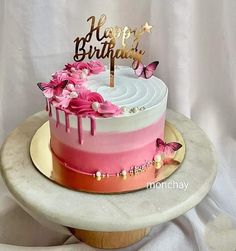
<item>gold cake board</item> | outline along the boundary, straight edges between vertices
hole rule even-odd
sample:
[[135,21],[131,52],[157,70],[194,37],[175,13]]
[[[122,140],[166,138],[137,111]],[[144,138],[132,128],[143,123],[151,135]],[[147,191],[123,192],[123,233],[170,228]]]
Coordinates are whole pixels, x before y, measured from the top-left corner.
[[[91,246],[98,248],[108,249],[112,249],[126,247],[135,243],[142,239],[150,232],[150,228],[144,228],[136,230],[115,232],[108,232],[94,231],[79,229],[71,228],[69,227],[70,232],[77,238],[82,241]],[[30,152],[31,158],[36,168],[45,176],[54,182],[52,174],[53,169],[51,152],[49,147],[50,137],[49,122],[45,122],[37,131],[33,137],[31,143],[30,148]],[[165,133],[164,137],[166,142],[178,142],[182,144],[182,148],[179,149],[176,153],[174,159],[181,163],[178,165],[171,164],[169,165],[165,165],[158,170],[158,175],[155,182],[163,181],[176,171],[180,166],[184,158],[186,149],[185,145],[184,140],[180,132],[170,123],[166,121],[165,126]]]

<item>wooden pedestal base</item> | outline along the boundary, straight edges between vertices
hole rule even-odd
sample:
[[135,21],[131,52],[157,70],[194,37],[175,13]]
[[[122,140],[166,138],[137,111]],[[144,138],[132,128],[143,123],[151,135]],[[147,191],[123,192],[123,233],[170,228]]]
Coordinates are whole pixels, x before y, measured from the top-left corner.
[[77,229],[70,228],[71,233],[77,238],[82,241],[91,246],[98,248],[108,249],[112,249],[126,247],[135,243],[144,238],[144,236],[148,234],[150,232],[150,228],[145,228],[136,230],[119,232],[106,232],[92,231]]

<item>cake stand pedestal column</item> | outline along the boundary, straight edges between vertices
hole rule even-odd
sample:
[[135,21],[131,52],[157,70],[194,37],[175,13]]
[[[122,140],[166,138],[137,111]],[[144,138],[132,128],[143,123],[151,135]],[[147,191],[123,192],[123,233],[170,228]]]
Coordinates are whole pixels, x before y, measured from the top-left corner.
[[[196,205],[204,198],[209,191],[212,185],[216,175],[216,163],[214,150],[211,143],[203,131],[190,120],[178,113],[168,110],[167,113],[167,120],[175,126],[181,133],[185,141],[186,151],[185,158],[181,166],[177,171],[161,184],[165,184],[165,186],[159,186],[154,189],[146,189],[131,193],[112,195],[90,194],[67,189],[52,182],[37,171],[32,162],[29,154],[29,150],[31,139],[35,132],[47,119],[47,114],[44,112],[37,113],[27,119],[9,135],[2,147],[1,152],[1,172],[4,180],[9,190],[21,206],[32,216],[42,222],[52,222],[56,228],[60,228],[64,226],[68,227],[73,234],[83,241],[90,245],[102,248],[117,248],[127,246],[143,238],[148,232],[149,227],[171,220],[183,214]],[[186,190],[183,189],[183,184],[187,184]]]
[[144,229],[140,229],[128,231],[108,232],[92,231],[88,230],[76,229],[71,229],[71,233],[74,235],[80,240],[91,246],[98,248],[119,248],[126,247],[135,243],[142,239],[150,232],[150,228],[142,228]]

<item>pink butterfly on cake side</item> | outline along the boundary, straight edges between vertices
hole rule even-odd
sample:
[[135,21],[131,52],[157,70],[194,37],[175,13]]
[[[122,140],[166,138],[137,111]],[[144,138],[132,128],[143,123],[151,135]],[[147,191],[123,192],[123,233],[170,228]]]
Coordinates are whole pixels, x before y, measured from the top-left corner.
[[157,153],[164,154],[165,158],[172,158],[174,154],[174,152],[181,148],[183,146],[180,143],[176,142],[165,143],[162,139],[158,138],[156,141],[157,151]]
[[133,70],[134,68],[135,73],[138,77],[142,77],[148,79],[152,76],[157,67],[159,63],[159,61],[155,61],[151,63],[146,66],[144,65],[140,62],[140,63],[136,60],[135,60],[132,65]]
[[156,167],[158,170],[161,166],[165,165],[169,165],[173,164],[176,165],[180,164],[180,162],[176,160],[173,159],[176,151],[180,149],[182,146],[183,145],[177,142],[171,142],[167,143],[162,140],[163,139],[158,138],[156,141],[156,153],[154,157],[154,161],[156,162]]

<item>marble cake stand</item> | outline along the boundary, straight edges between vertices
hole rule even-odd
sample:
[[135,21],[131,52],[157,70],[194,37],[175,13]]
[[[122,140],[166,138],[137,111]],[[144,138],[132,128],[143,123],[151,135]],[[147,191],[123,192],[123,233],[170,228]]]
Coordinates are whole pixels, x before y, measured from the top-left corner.
[[[30,117],[26,120],[10,134],[2,147],[1,154],[1,173],[9,190],[21,206],[36,219],[42,222],[52,222],[57,229],[67,226],[79,239],[93,246],[104,248],[115,248],[127,246],[143,238],[148,232],[148,228],[154,225],[168,221],[181,215],[199,203],[209,191],[216,176],[216,161],[213,147],[204,132],[191,121],[182,115],[169,110],[167,111],[167,120],[173,124],[182,133],[186,146],[186,155],[181,167],[171,176],[164,182],[165,186],[154,189],[147,189],[131,193],[116,195],[101,195],[91,194],[69,190],[50,181],[37,171],[31,161],[29,154],[29,148],[32,137],[37,129],[47,120],[47,116],[45,112],[40,112]],[[182,181],[189,185],[185,191],[177,188],[176,184],[180,185]],[[175,189],[170,188],[175,184]]]

